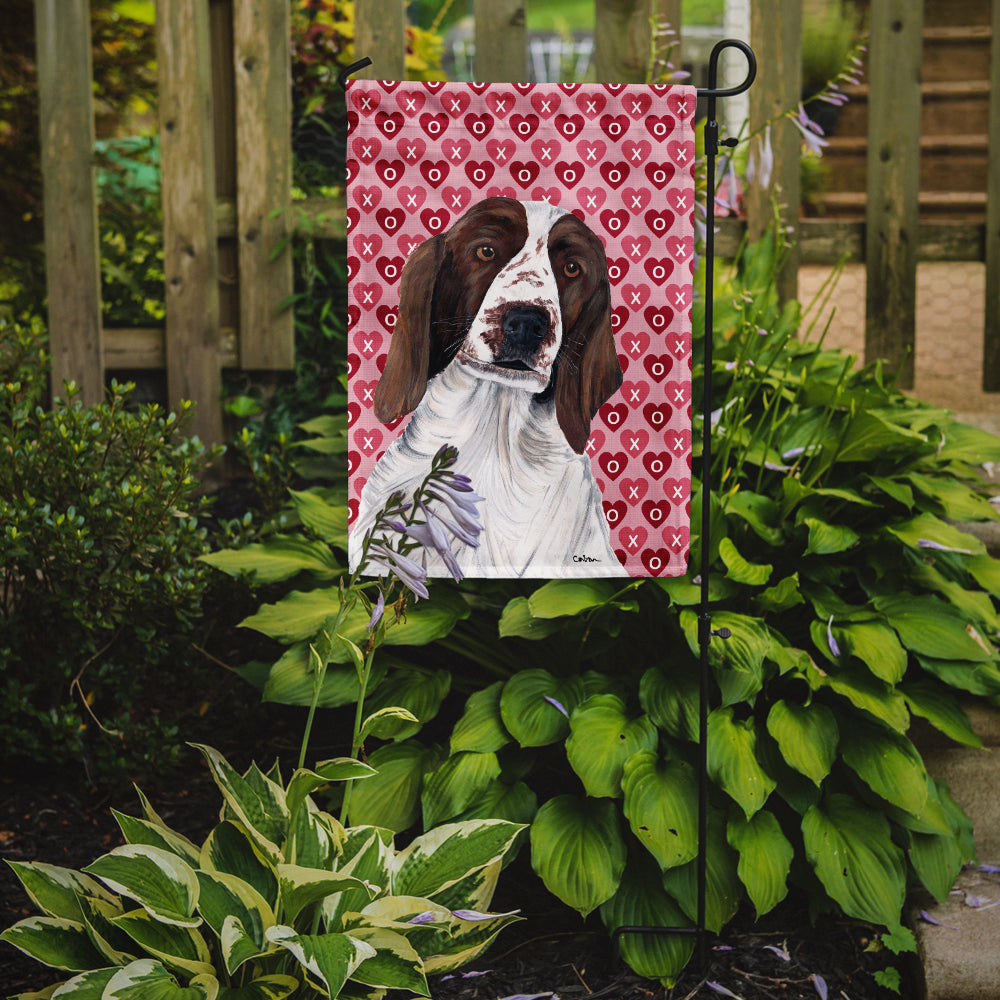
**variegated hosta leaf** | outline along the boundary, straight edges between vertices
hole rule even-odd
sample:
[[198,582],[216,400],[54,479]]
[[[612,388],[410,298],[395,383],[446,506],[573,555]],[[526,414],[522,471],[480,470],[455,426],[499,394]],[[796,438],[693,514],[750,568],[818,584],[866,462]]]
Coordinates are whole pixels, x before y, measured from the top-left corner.
[[698,825],[697,812],[698,790],[696,778],[688,764],[675,760],[661,761],[655,752],[650,750],[637,753],[626,761],[623,774],[624,812],[636,837],[657,861],[662,870],[686,863],[698,854]]
[[[727,843],[724,817],[714,810],[709,813],[707,828],[705,926],[714,933],[719,933],[724,925],[732,918],[745,894],[737,873],[737,856]],[[664,888],[679,904],[684,912],[692,921],[697,919],[698,899],[697,859],[686,864],[664,872],[662,879]]]
[[522,826],[501,820],[483,820],[447,824],[432,830],[418,837],[394,858],[391,882],[393,893],[433,898],[438,894],[467,876],[499,861],[510,848]]
[[100,878],[111,890],[136,901],[154,918],[164,923],[185,927],[196,927],[202,921],[195,913],[199,892],[198,880],[192,867],[172,852],[142,844],[128,844],[114,849],[88,866],[83,870]]
[[737,872],[755,908],[758,918],[769,911],[787,895],[787,879],[794,854],[794,849],[783,833],[775,816],[766,810],[761,810],[748,820],[743,817],[736,817],[729,822],[727,830],[728,843],[740,853]]
[[306,798],[318,789],[331,782],[367,778],[371,777],[377,773],[373,767],[353,758],[335,758],[317,764],[313,770],[303,768],[296,770],[289,782],[285,795],[286,806],[289,813],[294,815]]
[[300,986],[300,981],[292,976],[277,974],[273,974],[260,977],[247,984],[237,987],[223,987],[218,996],[217,1000],[284,1000],[292,995]]
[[179,969],[190,975],[209,974],[213,972],[210,952],[202,935],[194,929],[160,922],[149,915],[145,910],[138,909],[114,918],[111,922],[123,931],[148,953],[159,959],[168,967]]
[[453,819],[481,797],[487,787],[500,776],[501,769],[495,753],[461,752],[452,755],[435,770],[426,776],[421,798],[424,826],[430,828],[444,821]]
[[278,891],[277,875],[272,864],[265,856],[242,824],[231,821],[223,821],[214,828],[202,846],[199,868],[206,871],[217,871],[234,876],[251,885],[273,908],[277,905]]
[[369,893],[369,899],[376,894],[362,880],[338,871],[326,871],[293,865],[279,864],[277,868],[279,879],[282,909],[285,919],[294,921],[304,908],[333,894],[349,889],[360,889]]
[[216,1000],[219,993],[219,984],[213,975],[197,976],[185,987],[180,986],[174,976],[158,962],[150,959],[141,959],[116,972],[105,988],[102,1000]]
[[134,942],[113,923],[115,918],[122,915],[124,911],[120,902],[110,903],[103,899],[87,896],[80,899],[85,924],[92,942],[105,958],[105,964],[123,966],[139,957],[139,951]]
[[[497,886],[500,873],[507,859],[506,856],[484,867],[480,868],[435,894],[434,900],[450,910],[466,908],[482,911],[489,910]],[[519,839],[524,832],[523,826],[515,839]]]
[[107,963],[93,946],[84,925],[79,922],[57,917],[34,916],[20,921],[0,933],[0,941],[5,941],[42,963],[54,968],[75,972],[102,967]]
[[241,776],[228,763],[223,756],[211,747],[194,744],[203,754],[208,762],[215,781],[228,807],[239,821],[244,825],[267,858],[273,863],[277,863],[281,854],[279,846],[286,834],[289,817],[283,789],[258,771],[248,772],[248,776]]
[[533,867],[553,894],[585,916],[614,894],[619,885],[626,861],[626,848],[620,829],[616,804],[608,800],[561,795],[550,799],[541,806],[532,825],[530,836]]
[[[480,956],[490,945],[503,928],[522,918],[515,912],[500,914],[478,914],[475,919],[465,919],[462,915],[469,911],[455,910],[453,914],[454,921],[449,932],[440,932],[438,941],[424,957],[424,969],[427,974],[440,974],[452,971],[468,964]],[[415,940],[415,946],[420,947]]]
[[778,744],[783,758],[792,767],[809,778],[818,786],[830,772],[835,758],[839,737],[839,731],[833,712],[826,706],[815,701],[806,706],[778,699],[773,705],[768,715],[767,726],[768,731]]
[[368,888],[347,889],[324,899],[322,905],[324,923],[326,930],[343,930],[342,920],[344,913],[361,911],[371,901],[371,891],[386,892],[389,884],[392,849],[391,832],[372,827],[354,827],[347,830],[342,853],[339,859],[337,869],[341,874],[353,876],[365,884]]
[[111,810],[127,842],[131,844],[142,844],[159,848],[173,853],[193,867],[197,866],[199,857],[199,848],[184,836],[162,825],[150,821],[129,816],[113,809]]
[[463,715],[454,726],[450,743],[450,749],[452,754],[462,751],[471,751],[483,753],[495,752],[510,742],[511,738],[503,724],[500,708],[500,696],[504,685],[502,681],[498,681],[468,697]]
[[[236,920],[239,925],[237,938],[249,938],[256,954],[266,950],[264,931],[275,923],[275,915],[270,905],[250,884],[226,873],[198,871],[200,894],[198,908],[207,923],[221,940],[227,920]],[[230,964],[233,948],[226,949],[227,971],[232,975],[238,966],[250,956],[245,954],[246,948],[240,943],[240,959],[234,964]],[[230,940],[234,940],[234,928],[229,931]]]
[[318,935],[299,935],[289,926],[278,925],[268,929],[267,937],[270,942],[289,951],[311,978],[327,990],[331,997],[337,996],[347,980],[364,961],[375,956],[375,949],[365,942],[342,933],[333,933]]
[[[664,891],[655,864],[637,855],[630,859],[616,893],[600,907],[600,915],[607,930],[613,933],[618,927],[688,927],[692,924],[675,901]],[[619,936],[619,952],[632,970],[642,976],[659,981],[671,987],[692,956],[695,936],[688,934],[626,934]]]
[[848,916],[883,925],[893,925],[899,922],[905,891],[905,866],[901,849],[893,843],[888,820],[879,812],[867,807],[846,794],[833,794],[817,805],[810,808],[803,819],[802,827],[806,856],[826,890]]
[[517,673],[505,683],[500,700],[501,715],[504,726],[523,747],[548,745],[564,738],[569,731],[569,716],[585,695],[582,680],[578,677],[560,679],[542,669],[528,669]]
[[351,930],[351,937],[365,942],[375,949],[375,955],[363,961],[351,975],[351,979],[368,986],[390,989],[403,989],[424,997],[430,996],[421,957],[403,935],[389,929],[369,926],[362,926]]
[[593,695],[575,709],[570,720],[571,733],[566,742],[566,753],[570,765],[581,780],[588,795],[595,797],[619,798],[622,794],[621,787],[623,767],[627,759],[640,750],[654,750],[658,741],[658,731],[648,715],[629,720],[625,710],[625,703],[615,695]]
[[756,733],[753,717],[740,721],[733,719],[733,709],[729,707],[711,711],[708,721],[707,765],[709,776],[740,805],[748,818],[759,810],[777,784],[761,767],[756,756]]
[[285,846],[286,861],[310,868],[329,869],[334,868],[345,837],[344,829],[334,817],[317,809],[311,799],[307,799],[303,807],[296,811],[293,818],[289,839]]
[[80,896],[89,896],[113,903],[117,900],[96,879],[75,870],[38,862],[8,861],[9,865],[36,907],[46,915],[79,921],[83,916],[79,900]]
[[109,967],[89,971],[73,977],[60,985],[55,990],[51,988],[41,993],[21,994],[11,1000],[25,1000],[29,997],[37,998],[50,997],[56,1000],[101,1000],[106,986],[118,971],[120,967]]

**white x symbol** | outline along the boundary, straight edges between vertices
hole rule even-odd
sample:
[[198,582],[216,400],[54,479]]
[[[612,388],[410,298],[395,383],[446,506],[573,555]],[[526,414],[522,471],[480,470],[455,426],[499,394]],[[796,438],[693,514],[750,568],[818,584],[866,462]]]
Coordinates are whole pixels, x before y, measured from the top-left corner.
[[417,207],[416,195],[411,192],[407,192],[407,200],[408,206]]
[[501,145],[498,145],[496,152],[496,158],[497,162],[505,161],[507,153],[505,148]]
[[686,256],[686,249],[683,243],[679,243],[676,250],[676,256],[680,259],[684,259]]
[[677,108],[677,112],[680,116],[686,114],[687,108],[686,100],[678,103]]
[[363,202],[362,201],[363,206],[368,206],[373,204],[372,200],[372,196],[370,192],[364,192],[363,190],[362,194]]
[[597,112],[596,103],[592,100],[588,100],[587,105],[588,113],[592,113],[596,114]]
[[632,197],[632,208],[642,208],[642,193],[638,194],[634,194]]
[[453,98],[451,102],[451,107],[453,112],[457,113],[461,111],[461,104],[460,100]]
[[632,110],[634,114],[641,114],[641,110],[642,111],[640,102],[633,100],[632,105]]
[[674,491],[673,496],[674,499],[683,499],[683,491],[682,487],[678,485],[674,485],[673,490]]
[[641,160],[642,156],[641,154],[641,150],[638,146],[632,150],[632,160]]
[[634,387],[630,389],[631,395],[631,400],[636,402],[640,401],[640,393],[638,389]]
[[636,243],[633,243],[631,256],[641,257],[642,253],[640,245]]
[[637,548],[638,544],[638,539],[636,535],[629,534],[629,547],[633,549]]
[[415,104],[415,98],[409,97],[407,100],[407,110],[412,111],[416,111]]
[[365,289],[363,293],[363,303],[366,304],[373,303],[372,291],[369,289]]
[[370,102],[370,98],[366,94],[362,98],[362,110],[370,110],[371,106]]
[[461,151],[459,147],[455,146],[452,150],[451,158],[461,160],[462,156]]
[[638,488],[634,485],[630,485],[630,498],[638,499]]
[[373,253],[373,244],[369,243],[363,243],[363,252],[364,256],[371,256]]
[[551,160],[552,152],[551,148],[547,146],[542,146],[541,151],[540,160]]
[[372,147],[369,145],[363,145],[362,150],[361,159],[369,159],[373,156]]
[[364,398],[365,402],[373,400],[373,389],[368,387],[363,390],[364,392]]
[[631,344],[630,353],[635,354],[641,353],[641,349],[637,340],[633,340]]
[[679,437],[675,437],[674,442],[674,451],[683,451],[684,445],[683,438]]
[[592,438],[588,440],[586,448],[587,452],[593,451],[597,446]]
[[682,290],[675,293],[675,305],[680,306],[684,306],[686,303],[686,297],[685,292]]
[[453,193],[452,198],[453,207],[461,207],[462,203],[462,195],[459,191],[458,193]]
[[596,196],[592,194],[587,194],[587,208],[597,208],[596,200]]
[[640,451],[640,446],[639,439],[631,436],[630,440],[629,451]]
[[597,150],[591,147],[587,149],[586,156],[587,160],[595,160],[597,157]]
[[678,152],[678,162],[686,162],[687,158],[687,151],[685,147],[681,146]]
[[498,99],[496,108],[495,110],[497,114],[506,114],[506,107],[505,100],[500,100]]
[[415,146],[411,145],[406,147],[406,158],[409,160],[418,158],[418,154]]
[[550,110],[551,100],[545,101],[547,100],[542,100],[541,105],[542,103],[541,113],[548,113]]
[[677,194],[676,199],[676,208],[680,211],[686,209],[686,195]]
[[679,534],[674,533],[672,536],[673,540],[673,544],[679,546],[682,544],[682,540]]
[[634,304],[641,304],[641,293],[637,290],[633,290],[632,294],[631,303]]
[[373,446],[373,438],[365,435],[364,440],[364,448],[366,451],[371,449]]
[[373,345],[373,341],[366,339],[364,341],[364,353],[369,354],[374,350]]
[[684,403],[684,391],[682,387],[674,389],[675,399],[675,403]]

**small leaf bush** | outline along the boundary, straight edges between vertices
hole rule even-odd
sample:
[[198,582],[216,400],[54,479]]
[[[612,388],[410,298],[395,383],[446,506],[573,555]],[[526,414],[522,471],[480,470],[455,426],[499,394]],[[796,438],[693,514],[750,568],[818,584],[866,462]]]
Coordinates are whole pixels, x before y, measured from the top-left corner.
[[[205,529],[198,522],[205,503],[195,498],[199,475],[211,454],[185,432],[186,407],[177,415],[152,406],[133,408],[129,386],[113,385],[104,403],[84,407],[74,386],[50,408],[42,407],[48,373],[41,324],[0,322],[0,672],[0,740],[5,760],[57,765],[85,760],[93,778],[112,776],[143,760],[151,768],[176,755],[177,735],[171,721],[156,714],[154,678],[164,684],[191,666],[190,639],[197,627],[208,574],[197,558],[208,549]],[[143,690],[147,696],[140,717],[137,699]]]
[[[814,913],[836,910],[908,937],[899,920],[908,885],[921,884],[942,900],[974,850],[970,822],[944,785],[929,777],[910,734],[918,717],[962,745],[980,745],[959,699],[1000,696],[1000,564],[961,524],[996,517],[976,466],[1000,460],[1000,441],[900,392],[878,362],[858,368],[851,357],[824,348],[798,303],[779,306],[774,279],[783,250],[771,237],[749,246],[715,290],[711,469],[700,454],[703,358],[694,356],[694,433],[691,566],[700,568],[702,544],[709,544],[709,597],[715,636],[709,647],[707,927],[718,932],[744,904],[764,915],[794,888],[807,894]],[[414,608],[397,634],[399,656],[368,690],[418,717],[367,749],[378,774],[354,789],[351,820],[403,830],[488,816],[530,824],[531,863],[551,892],[583,915],[597,912],[609,930],[634,925],[687,926],[696,919],[700,579],[695,568],[687,577],[623,581],[468,582]],[[307,647],[336,599],[347,511],[331,533],[301,508],[302,532],[289,531],[217,561],[230,572],[255,571],[261,581],[287,580],[288,594],[244,622],[287,644],[281,660],[253,670],[266,698],[305,705],[311,692]],[[690,936],[624,935],[621,953],[638,973],[671,983],[691,956]],[[350,704],[357,686],[347,660],[326,677],[325,704]],[[467,697],[443,735],[432,720],[451,690]],[[331,417],[320,435],[337,454],[346,430]],[[709,504],[710,538],[700,538],[702,505]],[[449,671],[428,668],[436,654],[448,660]],[[405,644],[433,643],[419,656]]]
[[371,826],[345,827],[318,807],[311,796],[330,782],[370,780],[372,768],[352,758],[339,758],[296,770],[286,785],[276,767],[265,773],[254,764],[242,775],[211,747],[200,746],[224,802],[219,822],[200,846],[167,826],[140,792],[143,818],[115,814],[126,841],[80,871],[34,862],[9,863],[41,914],[21,921],[1,933],[0,938],[66,976],[56,992],[59,997],[101,1000],[154,997],[200,1000],[280,1000],[285,997],[382,998],[390,988],[428,997],[427,974],[451,971],[477,957],[517,914],[487,912],[502,863],[522,827],[499,820],[447,824],[396,849],[391,831]]

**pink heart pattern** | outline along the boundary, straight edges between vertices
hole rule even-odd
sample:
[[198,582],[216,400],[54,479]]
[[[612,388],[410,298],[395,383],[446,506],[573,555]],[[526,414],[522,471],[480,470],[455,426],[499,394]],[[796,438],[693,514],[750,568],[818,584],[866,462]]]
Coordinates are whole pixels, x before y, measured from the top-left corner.
[[605,244],[612,290],[613,327],[625,382],[594,419],[586,450],[601,490],[613,546],[627,576],[671,576],[686,573],[689,541],[690,476],[691,324],[695,150],[693,125],[696,95],[692,87],[605,84],[486,84],[348,81],[348,201],[350,386],[349,393],[351,522],[356,518],[356,498],[378,458],[407,421],[385,428],[373,415],[372,400],[397,314],[400,274],[406,256],[425,238],[444,231],[476,201],[495,195],[552,202],[580,216]]

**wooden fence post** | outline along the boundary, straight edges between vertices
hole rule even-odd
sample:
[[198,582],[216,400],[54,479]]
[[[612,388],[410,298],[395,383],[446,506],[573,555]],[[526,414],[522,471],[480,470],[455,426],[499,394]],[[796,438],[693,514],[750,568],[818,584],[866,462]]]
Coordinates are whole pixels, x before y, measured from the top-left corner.
[[[797,0],[760,0],[751,6],[751,40],[761,72],[749,93],[750,129],[752,133],[774,118],[797,106],[801,99],[801,66],[802,4]],[[761,238],[775,218],[773,204],[779,203],[779,225],[793,229],[791,247],[776,281],[781,302],[795,299],[798,293],[799,245],[800,165],[802,138],[797,128],[788,119],[778,119],[771,127],[774,166],[768,187],[764,189],[757,178],[747,193],[748,236],[752,241]]]
[[[242,369],[294,369],[294,317],[290,308],[281,306],[293,292],[290,208],[292,167],[291,136],[290,8],[287,0],[259,0],[235,3],[233,10],[234,63],[236,92],[237,232],[239,252],[239,350]],[[275,256],[275,249],[284,241],[285,247]]]
[[169,402],[190,399],[198,403],[191,431],[208,443],[220,443],[223,438],[220,383],[218,261],[208,0],[158,0],[156,25],[159,83],[162,192],[164,224],[164,265],[166,281],[166,357]]
[[51,382],[53,395],[63,395],[63,381],[75,381],[81,390],[80,399],[86,405],[99,403],[105,394],[101,325],[100,274],[96,184],[94,161],[93,85],[89,0],[35,0],[42,167],[44,184],[44,220],[50,352],[52,356]]
[[991,75],[990,88],[987,194],[987,207],[985,237],[986,281],[983,367],[983,390],[991,392],[1000,391],[1000,0],[994,0],[992,7]]
[[604,83],[643,83],[647,80],[651,42],[650,27],[651,3],[656,0],[595,0],[594,61],[597,81]]
[[881,358],[900,370],[900,388],[912,388],[915,368],[916,270],[918,248],[922,30],[923,26],[923,0],[871,0],[870,23],[866,238],[866,311],[865,360],[870,361]]
[[406,80],[405,59],[405,0],[364,0],[355,4],[355,58],[359,59],[366,56],[372,59],[373,65],[353,75],[357,79]]
[[477,81],[490,82],[517,82],[527,80],[527,38],[525,16],[525,0],[474,0],[474,29],[475,51],[474,74]]

